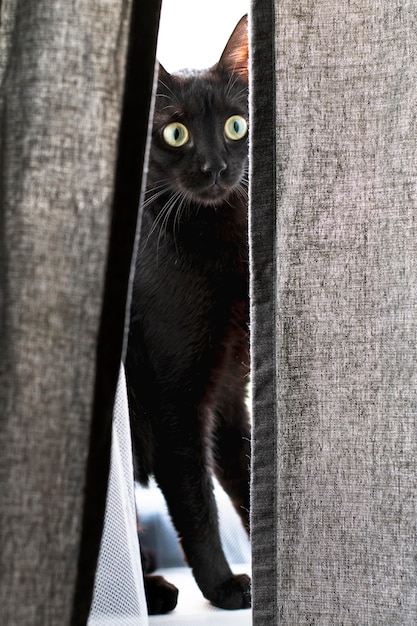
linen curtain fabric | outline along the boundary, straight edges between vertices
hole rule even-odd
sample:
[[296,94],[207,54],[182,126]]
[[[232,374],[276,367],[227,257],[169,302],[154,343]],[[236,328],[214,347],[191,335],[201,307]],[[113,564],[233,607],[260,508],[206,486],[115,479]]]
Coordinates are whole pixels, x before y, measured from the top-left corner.
[[254,445],[252,491],[252,529],[254,625],[416,625],[416,537],[417,285],[417,6],[414,0],[339,2],[332,0],[252,0],[252,135],[251,172],[252,343],[254,398]]
[[1,8],[0,47],[0,326],[0,623],[8,626],[86,624],[89,612],[103,522],[110,454],[113,405],[121,360],[127,291],[145,151],[153,77],[159,2],[114,0],[68,2],[64,0],[2,0]]
[[[252,523],[254,625],[416,624],[416,418],[417,242],[416,211],[417,9],[414,0],[337,3],[333,0],[252,0],[251,159],[250,245],[251,263],[253,400]],[[102,531],[110,454],[113,402],[119,373],[130,268],[150,105],[159,2],[86,2],[4,0],[0,5],[0,414],[0,623],[10,625],[86,624]]]

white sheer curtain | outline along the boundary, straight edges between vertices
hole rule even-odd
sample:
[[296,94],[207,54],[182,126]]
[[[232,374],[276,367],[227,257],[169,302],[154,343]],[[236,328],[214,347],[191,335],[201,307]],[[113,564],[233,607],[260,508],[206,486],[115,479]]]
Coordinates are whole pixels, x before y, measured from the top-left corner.
[[115,403],[112,439],[110,474],[104,528],[94,591],[93,603],[88,626],[147,626],[148,622],[137,531],[131,441],[124,369],[121,368]]

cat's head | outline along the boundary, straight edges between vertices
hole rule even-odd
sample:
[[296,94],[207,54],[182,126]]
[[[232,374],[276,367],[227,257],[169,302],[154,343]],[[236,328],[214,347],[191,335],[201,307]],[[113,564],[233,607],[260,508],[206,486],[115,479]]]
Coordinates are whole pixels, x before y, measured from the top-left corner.
[[247,186],[248,118],[248,48],[247,19],[245,15],[240,21],[231,36],[218,63],[207,71],[170,74],[160,65],[153,127],[148,184],[154,187],[156,192],[165,190],[175,194],[189,204],[211,206],[220,205],[234,194],[246,193]]

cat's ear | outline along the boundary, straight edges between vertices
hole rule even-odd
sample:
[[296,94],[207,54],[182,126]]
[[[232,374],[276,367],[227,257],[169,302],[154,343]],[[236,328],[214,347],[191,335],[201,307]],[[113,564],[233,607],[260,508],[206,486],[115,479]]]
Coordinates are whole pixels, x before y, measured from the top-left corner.
[[160,63],[158,63],[158,80],[159,80],[163,82],[170,78],[170,75]]
[[246,14],[241,19],[232,33],[219,61],[218,66],[230,73],[238,74],[240,76],[248,83],[248,19]]

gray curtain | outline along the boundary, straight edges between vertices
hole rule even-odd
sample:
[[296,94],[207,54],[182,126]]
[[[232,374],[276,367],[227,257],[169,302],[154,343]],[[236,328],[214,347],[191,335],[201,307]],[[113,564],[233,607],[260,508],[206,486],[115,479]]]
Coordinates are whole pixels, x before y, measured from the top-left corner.
[[274,625],[411,625],[417,623],[416,529],[417,304],[417,5],[415,0],[340,2],[333,0],[252,0],[252,196],[251,200],[252,328],[254,399],[254,436],[252,525],[254,622],[258,626]]
[[122,351],[126,298],[139,199],[153,78],[159,2],[119,0],[98,2],[57,0],[4,0],[0,5],[0,478],[0,623],[7,626],[85,624],[89,612],[102,530],[110,452],[112,413]]
[[[417,237],[416,210],[417,10],[414,0],[339,2],[332,0],[252,0],[251,280],[254,407],[252,517],[254,625],[416,624],[416,585]],[[10,625],[85,624],[88,615],[102,530],[110,450],[112,409],[122,351],[125,311],[150,102],[159,3],[151,0],[115,2],[2,0],[0,34],[0,623]]]

